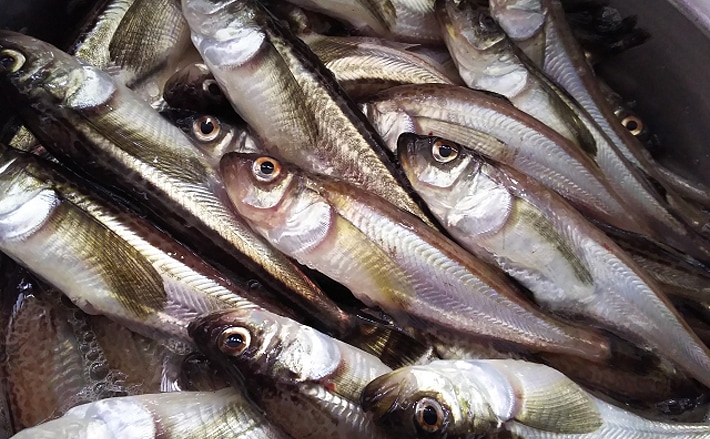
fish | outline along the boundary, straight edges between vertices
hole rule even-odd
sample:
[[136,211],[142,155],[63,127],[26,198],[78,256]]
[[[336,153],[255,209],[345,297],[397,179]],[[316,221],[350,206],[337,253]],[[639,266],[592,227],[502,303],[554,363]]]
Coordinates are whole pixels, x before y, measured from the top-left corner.
[[410,180],[441,224],[457,242],[480,258],[499,267],[530,290],[541,307],[569,317],[582,318],[640,346],[647,347],[674,363],[710,388],[710,351],[694,333],[663,292],[660,286],[620,248],[600,230],[596,228],[563,199],[532,179],[506,166],[493,163],[459,145],[441,138],[403,134],[400,138],[398,148],[400,162]]
[[130,395],[138,392],[138,388],[127,384],[125,374],[110,363],[90,325],[88,316],[66,301],[58,291],[49,289],[28,275],[22,289],[17,296],[3,342],[5,346],[4,364],[7,374],[9,404],[13,427],[17,430],[31,427],[63,414],[73,406],[109,397]]
[[418,45],[397,43],[382,39],[362,37],[334,37],[315,34],[298,35],[334,75],[336,79],[350,97],[356,99],[396,85],[416,83],[430,83],[463,84],[457,72],[439,61],[416,52]]
[[180,438],[197,437],[212,439],[227,437],[238,439],[289,439],[288,435],[272,425],[250,402],[235,389],[228,388],[215,392],[180,392],[119,397],[106,399],[75,407],[59,418],[20,432],[12,438],[17,439],[44,438],[111,439],[117,437],[137,437],[149,439],[168,437]]
[[415,327],[432,336],[437,332],[452,332],[458,338],[503,340],[536,351],[550,351],[580,356],[595,361],[605,361],[609,355],[609,346],[604,338],[594,333],[553,320],[519,296],[520,292],[499,272],[466,252],[444,236],[428,227],[409,213],[399,210],[380,198],[338,180],[309,175],[272,157],[230,153],[222,157],[221,168],[229,196],[235,207],[254,229],[280,250],[300,263],[318,271],[349,288],[353,295],[368,306],[383,309],[400,327]]
[[[310,437],[373,438],[390,437],[373,425],[364,415],[358,404],[362,389],[373,379],[392,370],[376,357],[304,325],[261,309],[218,312],[202,317],[191,323],[190,332],[196,343],[210,359],[216,361],[233,381],[241,382],[253,390],[252,396],[266,413],[267,418],[296,439]],[[310,417],[303,417],[304,412],[309,413]]]
[[191,110],[196,112],[228,114],[234,112],[206,65],[202,63],[194,63],[186,66],[176,72],[167,80],[163,89],[163,98],[170,107]]
[[443,438],[486,437],[512,437],[524,439],[571,438],[588,439],[622,437],[632,439],[653,438],[671,438],[698,439],[710,437],[710,425],[701,423],[689,424],[651,421],[597,398],[558,371],[547,366],[518,360],[439,360],[424,366],[413,366],[399,369],[374,380],[363,391],[362,406],[381,425],[389,427],[400,438],[431,437]]
[[574,98],[616,148],[616,153],[621,155],[649,178],[664,185],[664,195],[669,212],[655,210],[656,229],[658,234],[675,238],[673,244],[685,251],[700,237],[684,237],[683,222],[702,236],[708,232],[707,219],[698,209],[682,200],[675,191],[683,189],[683,184],[676,184],[656,170],[661,166],[654,161],[638,139],[634,138],[617,120],[600,87],[593,70],[586,61],[565,19],[561,4],[558,0],[490,0],[491,14],[507,33],[535,62],[538,66]]
[[117,190],[137,208],[193,248],[210,256],[209,261],[228,274],[247,276],[279,293],[290,296],[289,300],[316,317],[329,330],[341,335],[360,331],[354,319],[334,303],[297,266],[258,237],[231,209],[219,176],[195,145],[177,128],[146,103],[98,69],[84,64],[52,46],[30,37],[4,30],[0,35],[0,52],[5,59],[22,60],[22,64],[0,71],[0,87],[11,101],[16,103],[26,123],[54,156],[81,175],[95,177],[106,187]]
[[471,148],[491,159],[509,165],[541,182],[566,198],[585,214],[620,228],[647,235],[651,233],[649,227],[633,215],[591,158],[549,127],[517,109],[504,99],[463,87],[443,84],[397,86],[381,92],[360,103],[363,111],[386,141],[389,149],[394,152],[400,134],[405,132],[441,136]]
[[[223,279],[221,274],[165,234],[136,215],[113,206],[50,163],[44,162],[34,156],[4,149],[1,155],[0,186],[4,195],[0,198],[0,249],[62,291],[85,312],[109,316],[145,336],[159,339],[178,354],[190,349],[191,340],[186,332],[189,322],[200,314],[221,309],[255,306],[268,303],[266,292],[251,291],[247,284],[241,285]],[[288,315],[289,310],[274,302],[272,308]]]
[[252,127],[272,155],[278,156],[314,173],[329,175],[349,181],[377,194],[399,207],[415,214],[434,227],[424,210],[418,205],[406,188],[406,181],[393,164],[380,137],[337,83],[333,77],[307,46],[277,21],[255,0],[242,1],[228,0],[215,3],[210,0],[184,0],[183,9],[192,32],[192,41],[237,113]]

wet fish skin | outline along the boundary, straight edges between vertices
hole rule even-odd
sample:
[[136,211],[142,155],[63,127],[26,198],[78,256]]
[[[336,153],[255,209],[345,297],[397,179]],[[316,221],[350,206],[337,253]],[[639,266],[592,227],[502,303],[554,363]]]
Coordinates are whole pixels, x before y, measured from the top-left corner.
[[389,148],[395,152],[399,135],[405,132],[441,136],[473,149],[489,158],[507,164],[536,179],[559,193],[586,214],[621,228],[644,234],[650,233],[648,227],[631,214],[593,161],[586,155],[553,130],[519,110],[503,99],[462,87],[440,84],[403,85],[380,92],[361,104],[363,111],[386,141]]
[[430,206],[432,212],[456,241],[477,256],[496,265],[532,291],[537,302],[545,308],[564,314],[582,317],[626,339],[651,349],[676,364],[709,387],[710,351],[696,336],[653,279],[602,232],[592,226],[573,208],[542,185],[512,169],[492,163],[458,145],[439,138],[402,134],[399,141],[399,159],[413,186]]
[[[313,437],[317,435],[345,438],[383,438],[387,436],[366,419],[358,404],[361,391],[370,380],[392,370],[376,357],[294,321],[260,309],[218,312],[202,317],[191,324],[190,333],[207,356],[221,364],[234,381],[241,378],[270,420],[280,426],[294,438]],[[304,418],[304,412],[310,415]]]
[[201,63],[194,63],[186,66],[176,72],[167,80],[163,89],[163,98],[170,107],[190,110],[205,113],[233,113],[232,109],[216,82],[214,77],[205,64]]
[[45,438],[110,439],[118,437],[163,438],[185,438],[198,437],[209,439],[228,437],[240,439],[289,439],[289,436],[270,424],[259,411],[243,396],[237,390],[229,388],[215,392],[180,392],[144,395],[107,399],[73,408],[60,418],[23,431],[12,437],[16,439]]
[[[185,242],[198,249],[208,246],[211,262],[227,272],[253,276],[260,282],[284,294],[296,293],[288,299],[317,316],[320,322],[335,333],[344,334],[357,329],[350,316],[340,309],[288,259],[269,246],[243,223],[230,208],[219,177],[200,151],[174,126],[125,88],[113,82],[105,73],[81,63],[50,45],[24,35],[3,31],[0,35],[0,50],[23,54],[23,66],[16,72],[0,72],[0,87],[11,101],[18,105],[24,119],[51,152],[80,174],[91,174],[135,203],[158,223],[170,229]],[[191,225],[190,234],[183,233],[186,224]]]
[[606,341],[594,334],[564,325],[545,316],[520,297],[512,285],[498,272],[474,258],[440,234],[423,226],[419,221],[375,196],[334,180],[305,175],[269,157],[259,157],[230,153],[223,157],[221,167],[229,195],[238,210],[256,230],[281,250],[301,263],[317,270],[348,287],[355,296],[369,306],[378,306],[393,317],[396,323],[405,327],[415,326],[426,332],[451,331],[461,338],[493,338],[524,346],[535,351],[548,350],[583,356],[594,361],[603,360],[609,354]]
[[206,0],[183,0],[183,9],[192,31],[193,42],[233,106],[263,141],[269,152],[314,173],[334,176],[349,181],[377,194],[404,210],[412,212],[433,226],[426,214],[406,189],[407,182],[393,164],[380,137],[327,70],[307,46],[280,24],[257,2],[228,0],[216,3]]
[[397,430],[399,437],[470,437],[477,435],[509,435],[523,439],[570,439],[574,438],[597,439],[615,437],[638,439],[653,437],[695,439],[710,437],[710,426],[703,424],[664,423],[647,420],[594,397],[561,373],[547,366],[516,360],[485,360],[451,361],[439,360],[424,366],[414,366],[400,369],[374,380],[363,392],[363,407],[373,414],[378,423]]

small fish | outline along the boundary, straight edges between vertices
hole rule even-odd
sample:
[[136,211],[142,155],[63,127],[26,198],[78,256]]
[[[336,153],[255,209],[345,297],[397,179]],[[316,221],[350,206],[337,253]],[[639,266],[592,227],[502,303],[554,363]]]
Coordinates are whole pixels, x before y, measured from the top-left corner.
[[308,47],[275,19],[255,0],[225,0],[215,4],[208,0],[183,0],[183,9],[192,31],[192,40],[234,108],[262,140],[269,152],[314,173],[328,175],[351,182],[381,196],[400,208],[413,213],[434,226],[407,189],[407,182],[393,164],[380,137],[328,71]]
[[[190,333],[205,354],[219,363],[233,380],[238,381],[242,378],[246,386],[253,389],[252,395],[266,413],[267,418],[295,438],[318,437],[359,438],[383,438],[387,436],[373,425],[364,415],[358,404],[362,389],[373,379],[392,370],[376,357],[294,321],[260,309],[221,312],[202,317],[191,324]],[[304,417],[304,412],[311,416]]]
[[593,396],[563,374],[547,366],[516,360],[486,360],[448,361],[440,360],[425,366],[414,366],[400,369],[378,378],[368,385],[363,392],[362,403],[364,409],[372,414],[379,425],[389,427],[400,438],[422,438],[513,437],[523,439],[601,439],[621,437],[630,439],[667,438],[699,439],[710,438],[710,425],[671,423],[652,421],[633,414]]
[[494,164],[458,145],[440,138],[403,134],[399,141],[399,159],[414,188],[418,191],[440,223],[461,245],[482,259],[496,265],[529,289],[542,307],[570,317],[582,317],[644,347],[651,348],[659,355],[675,363],[699,381],[710,387],[710,351],[695,335],[652,278],[602,232],[593,226],[571,206],[542,185],[506,166]]
[[205,64],[201,63],[195,63],[186,66],[176,72],[167,80],[163,89],[163,98],[170,107],[190,110],[198,112],[219,113],[234,113],[230,105],[213,76]]
[[257,408],[236,390],[231,388],[213,392],[179,392],[111,398],[75,407],[58,419],[21,431],[13,439],[58,439],[62,438],[91,439],[137,438],[148,439],[169,438],[196,438],[215,439],[228,437],[236,439],[290,439],[288,435],[271,425]]
[[524,346],[534,351],[552,351],[582,356],[598,362],[609,355],[606,340],[592,333],[551,319],[528,303],[500,272],[468,254],[455,244],[408,213],[399,210],[382,199],[340,181],[307,175],[270,157],[229,153],[222,158],[221,168],[229,195],[236,208],[254,229],[285,254],[341,283],[368,306],[377,306],[392,316],[396,323],[404,327],[417,327],[428,334],[451,331],[459,338],[497,339]]

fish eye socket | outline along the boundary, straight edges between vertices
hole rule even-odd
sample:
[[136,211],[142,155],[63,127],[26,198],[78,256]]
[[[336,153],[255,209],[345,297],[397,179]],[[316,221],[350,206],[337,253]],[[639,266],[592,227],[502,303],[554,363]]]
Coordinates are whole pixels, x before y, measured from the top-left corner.
[[255,176],[259,181],[268,182],[274,181],[281,173],[281,165],[275,159],[268,157],[261,157],[254,161],[253,168],[253,172]]
[[221,131],[221,127],[219,122],[216,118],[209,116],[203,116],[193,121],[193,133],[198,140],[202,142],[209,142],[215,140],[219,135]]
[[497,27],[497,23],[493,18],[493,17],[488,14],[482,14],[480,17],[479,22],[483,28],[490,30],[495,30]]
[[25,64],[26,60],[25,56],[21,53],[17,51],[10,49],[7,49],[0,51],[0,70],[10,73],[14,73],[18,71]]
[[434,158],[437,162],[443,163],[447,163],[455,159],[458,155],[458,147],[451,143],[441,140],[436,140],[432,146],[432,154]]
[[202,82],[203,91],[204,91],[213,96],[218,96],[222,94],[221,90],[219,86],[215,80],[211,79],[208,79]]
[[237,356],[242,354],[249,346],[251,342],[251,335],[247,329],[242,327],[231,327],[222,331],[218,340],[218,347],[222,353],[232,356]]
[[415,408],[414,419],[417,426],[426,432],[433,433],[441,430],[444,425],[444,412],[439,402],[431,398],[425,397],[416,402]]

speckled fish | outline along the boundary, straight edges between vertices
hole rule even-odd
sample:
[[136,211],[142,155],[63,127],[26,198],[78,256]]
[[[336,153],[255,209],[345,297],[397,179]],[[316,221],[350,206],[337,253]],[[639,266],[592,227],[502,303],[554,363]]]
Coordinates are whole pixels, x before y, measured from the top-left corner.
[[371,412],[378,424],[389,427],[401,438],[438,438],[511,437],[523,439],[601,439],[618,438],[633,439],[670,438],[695,439],[710,438],[710,425],[654,422],[633,414],[591,395],[563,374],[547,366],[516,360],[490,360],[446,361],[440,360],[425,366],[414,366],[400,369],[378,378],[368,385],[363,393],[362,404],[366,411]]
[[269,157],[229,153],[222,158],[221,168],[229,195],[236,208],[258,233],[286,254],[348,287],[355,296],[369,306],[377,306],[389,314],[402,326],[415,326],[427,333],[450,332],[461,338],[497,339],[522,345],[534,351],[551,351],[586,357],[595,361],[604,360],[609,354],[606,341],[593,333],[564,324],[546,316],[524,299],[502,274],[472,256],[437,232],[427,227],[415,217],[394,207],[376,196],[336,180],[306,175]]
[[240,272],[285,295],[335,333],[343,334],[358,329],[351,317],[339,308],[289,260],[258,237],[232,210],[219,177],[204,156],[182,132],[129,90],[114,82],[104,72],[87,65],[49,45],[27,36],[3,31],[0,35],[0,56],[7,61],[0,70],[0,88],[8,99],[18,105],[18,111],[47,149],[78,173],[92,176],[113,191],[119,191],[185,243],[209,256],[209,260],[225,273]]
[[426,215],[405,188],[408,183],[394,166],[381,139],[328,71],[307,46],[276,20],[256,0],[183,0],[183,10],[191,28],[193,42],[232,105],[263,141],[269,152],[313,173],[328,175],[348,181],[380,196],[402,209],[413,213],[428,222]]
[[547,188],[513,169],[492,163],[458,145],[439,138],[402,134],[399,143],[399,156],[401,164],[412,184],[444,228],[457,242],[477,256],[499,267],[529,289],[541,306],[559,313],[584,318],[642,346],[650,348],[687,371],[696,379],[710,387],[710,351],[692,331],[652,278],[602,232],[593,226],[571,206]]
[[247,399],[234,389],[225,389],[215,392],[180,392],[112,398],[78,406],[70,410],[62,417],[16,434],[13,439],[52,439],[56,438],[95,439],[131,438],[152,439],[164,438],[177,439],[199,438],[210,439],[228,438],[241,439],[289,439],[289,436],[270,424],[262,414]]
[[431,83],[462,84],[457,72],[436,60],[416,52],[419,45],[396,43],[383,39],[360,37],[333,37],[315,34],[298,35],[303,40],[334,75],[347,94],[355,99],[397,85]]
[[82,187],[49,163],[44,163],[33,156],[5,149],[1,156],[0,187],[3,195],[0,199],[0,249],[59,289],[87,313],[108,315],[146,336],[157,337],[176,350],[182,350],[181,345],[189,342],[186,325],[198,315],[220,309],[253,305],[264,300],[246,288],[224,280],[218,272],[173,240],[135,215],[114,207]]
[[491,159],[507,164],[541,182],[566,198],[584,213],[620,228],[646,234],[650,233],[645,225],[630,212],[590,157],[571,144],[562,136],[532,117],[517,109],[504,99],[463,87],[441,84],[397,86],[379,93],[362,104],[364,112],[385,139],[389,148],[395,152],[399,135],[405,132],[412,132],[423,135],[441,136],[471,148]]
[[15,429],[20,430],[59,416],[76,405],[114,396],[124,396],[140,391],[125,384],[126,375],[109,363],[90,325],[88,317],[70,303],[64,303],[60,293],[43,289],[30,279],[26,289],[20,293],[15,304],[6,337],[3,341],[6,345],[5,367],[8,375],[9,401]]
[[235,381],[242,377],[245,385],[253,390],[252,395],[265,412],[268,419],[278,425],[295,439],[323,437],[349,439],[361,438],[365,439],[390,437],[372,424],[371,420],[365,417],[359,405],[360,393],[368,382],[392,370],[376,357],[294,321],[260,309],[221,312],[202,317],[190,325],[190,334],[206,355],[219,363]]
[[667,239],[674,237],[672,244],[686,251],[700,238],[682,238],[683,228],[679,222],[684,221],[696,231],[707,234],[710,229],[706,216],[680,198],[675,190],[683,190],[683,184],[675,184],[673,179],[666,178],[668,172],[658,172],[659,164],[654,162],[641,143],[628,132],[618,121],[606,100],[593,70],[586,60],[567,23],[559,0],[490,0],[491,13],[506,32],[536,63],[545,73],[567,91],[581,106],[616,148],[616,152],[653,179],[666,185],[664,196],[670,204],[666,206],[674,216],[659,210],[647,211],[646,214],[653,213],[657,231],[661,235],[668,234]]
[[324,0],[289,0],[289,2],[309,10],[319,12],[350,24],[358,34],[381,37],[397,41],[420,43],[437,44],[441,42],[441,37],[436,28],[436,19],[434,13],[434,0],[348,0],[344,1]]

